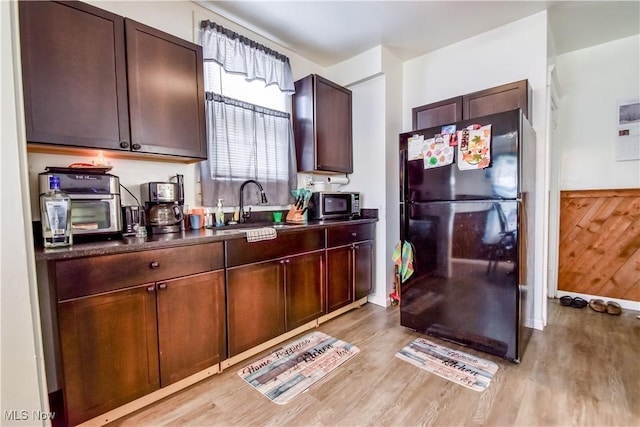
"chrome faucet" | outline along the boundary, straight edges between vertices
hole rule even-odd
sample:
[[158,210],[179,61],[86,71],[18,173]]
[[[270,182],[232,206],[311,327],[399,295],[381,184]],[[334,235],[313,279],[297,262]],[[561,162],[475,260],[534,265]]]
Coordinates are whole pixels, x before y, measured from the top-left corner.
[[262,203],[267,203],[267,198],[262,186],[258,181],[254,180],[247,180],[241,184],[240,189],[239,195],[240,217],[241,215],[240,221],[246,224],[246,220],[251,217],[251,207],[249,207],[249,211],[245,213],[244,210],[244,205],[243,196],[244,188],[247,184],[252,183],[256,184],[259,189]]

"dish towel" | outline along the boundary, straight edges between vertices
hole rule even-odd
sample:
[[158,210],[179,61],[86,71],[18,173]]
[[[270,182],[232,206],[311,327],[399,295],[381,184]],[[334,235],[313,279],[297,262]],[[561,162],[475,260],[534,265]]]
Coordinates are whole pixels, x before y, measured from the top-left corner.
[[404,241],[404,243],[400,242],[396,245],[393,252],[392,259],[398,267],[398,271],[400,275],[402,283],[404,282],[412,275],[414,271],[413,264],[413,249],[411,245],[408,241]]
[[246,231],[246,238],[248,242],[255,242],[265,240],[269,240],[277,238],[277,232],[275,228],[267,227],[256,229],[251,229]]

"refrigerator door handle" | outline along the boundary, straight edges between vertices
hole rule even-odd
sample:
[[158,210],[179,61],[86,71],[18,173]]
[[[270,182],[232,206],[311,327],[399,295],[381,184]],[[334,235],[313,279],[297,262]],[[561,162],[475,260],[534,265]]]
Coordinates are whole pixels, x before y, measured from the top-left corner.
[[403,149],[401,149],[399,154],[400,160],[399,168],[400,174],[399,186],[400,194],[400,203],[407,201],[407,196],[405,193],[406,187],[407,189],[407,184],[405,176],[406,172],[406,151]]

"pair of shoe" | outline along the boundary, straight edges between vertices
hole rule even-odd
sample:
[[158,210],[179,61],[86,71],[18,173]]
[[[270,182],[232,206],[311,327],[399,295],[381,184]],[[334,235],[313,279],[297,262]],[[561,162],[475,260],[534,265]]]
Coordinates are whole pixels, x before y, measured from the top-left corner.
[[621,307],[618,303],[611,301],[605,302],[600,299],[593,299],[589,301],[589,307],[593,310],[597,312],[603,313],[605,312],[609,314],[616,315],[620,315],[622,311]]
[[579,297],[564,296],[560,298],[560,304],[564,306],[569,306],[575,308],[582,308],[586,306],[587,305],[587,301]]

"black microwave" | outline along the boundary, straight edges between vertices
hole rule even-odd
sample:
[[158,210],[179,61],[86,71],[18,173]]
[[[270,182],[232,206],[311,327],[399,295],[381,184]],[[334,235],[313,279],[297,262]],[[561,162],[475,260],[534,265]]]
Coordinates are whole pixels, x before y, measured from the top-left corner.
[[335,219],[356,217],[360,216],[360,193],[354,192],[314,192],[309,200],[308,209],[310,219]]

